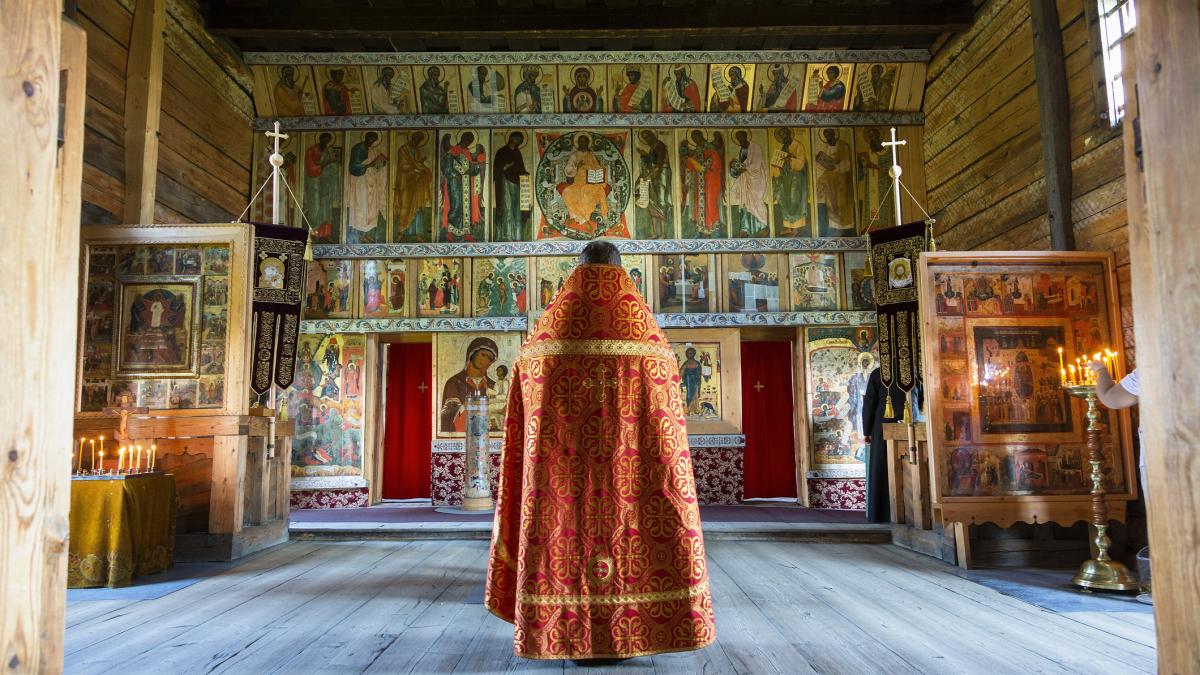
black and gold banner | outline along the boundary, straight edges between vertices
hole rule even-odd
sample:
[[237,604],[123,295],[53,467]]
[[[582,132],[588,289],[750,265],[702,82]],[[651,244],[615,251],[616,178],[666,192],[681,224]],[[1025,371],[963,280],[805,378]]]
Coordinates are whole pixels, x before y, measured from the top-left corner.
[[920,221],[871,232],[869,236],[871,247],[870,251],[878,318],[881,383],[889,389],[894,385],[907,392],[912,390],[920,376],[920,335],[918,301],[918,263],[920,254],[927,249],[926,222]]
[[251,391],[259,396],[265,395],[273,383],[286,388],[292,383],[295,369],[295,359],[306,271],[304,256],[307,238],[307,230],[280,225],[254,224],[255,231],[253,253],[253,333]]

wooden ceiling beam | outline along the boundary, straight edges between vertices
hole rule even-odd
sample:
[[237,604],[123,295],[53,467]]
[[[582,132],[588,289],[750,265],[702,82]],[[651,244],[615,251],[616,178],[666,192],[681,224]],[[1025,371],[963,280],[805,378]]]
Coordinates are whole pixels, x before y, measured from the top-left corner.
[[599,12],[590,7],[538,11],[514,8],[498,11],[477,6],[435,9],[346,7],[334,8],[233,7],[214,3],[207,11],[207,29],[212,33],[233,38],[274,39],[384,39],[399,42],[434,39],[469,40],[539,39],[638,40],[667,39],[683,34],[697,39],[749,37],[764,38],[786,36],[793,39],[805,36],[938,34],[968,29],[974,17],[970,2],[943,0],[914,6],[897,3],[866,6],[818,4],[783,7],[740,6],[725,4],[686,7],[683,11],[643,8],[609,7]]

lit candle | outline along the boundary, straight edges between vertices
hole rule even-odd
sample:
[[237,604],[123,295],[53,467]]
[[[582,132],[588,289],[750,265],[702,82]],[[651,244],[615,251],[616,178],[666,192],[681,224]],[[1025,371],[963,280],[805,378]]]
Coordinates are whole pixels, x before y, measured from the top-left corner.
[[104,448],[104,444],[105,438],[103,435],[99,436],[100,446],[100,450],[103,454]]
[[124,461],[126,449],[124,446],[119,449],[119,457],[117,471],[118,474],[121,473],[124,468]]
[[102,450],[99,454],[99,472],[103,474],[104,468],[103,469],[104,462],[104,453]]
[[1074,365],[1069,365],[1070,375],[1070,379],[1069,381],[1071,386],[1074,386],[1078,384],[1076,380],[1076,369]]
[[156,460],[156,444],[152,444],[149,455],[149,470],[153,471],[155,466]]
[[1060,384],[1064,385],[1068,384],[1067,377],[1067,371],[1064,367],[1060,372]]
[[84,446],[85,438],[81,436],[79,446],[79,457],[77,465],[76,473],[82,473],[82,462],[84,451]]
[[1062,347],[1058,347],[1057,351],[1060,363],[1060,369],[1065,371],[1064,366],[1064,358],[1063,353],[1064,351]]
[[91,469],[94,474],[97,470],[96,457],[95,442],[94,439],[89,441],[91,452]]
[[137,467],[139,471],[141,470],[142,458],[142,452],[143,448],[140,444],[136,446]]

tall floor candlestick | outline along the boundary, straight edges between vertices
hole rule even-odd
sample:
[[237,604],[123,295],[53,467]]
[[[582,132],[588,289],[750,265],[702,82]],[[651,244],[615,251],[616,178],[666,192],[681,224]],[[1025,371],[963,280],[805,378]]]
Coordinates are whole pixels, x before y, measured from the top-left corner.
[[1073,579],[1073,583],[1083,588],[1117,591],[1138,591],[1138,584],[1124,564],[1110,558],[1108,551],[1112,543],[1107,534],[1108,524],[1108,511],[1103,482],[1103,469],[1104,459],[1101,446],[1101,433],[1100,414],[1094,386],[1089,384],[1063,387],[1069,395],[1086,400],[1088,425],[1086,434],[1092,482],[1092,524],[1095,529],[1094,543],[1097,553],[1096,558],[1083,562]]

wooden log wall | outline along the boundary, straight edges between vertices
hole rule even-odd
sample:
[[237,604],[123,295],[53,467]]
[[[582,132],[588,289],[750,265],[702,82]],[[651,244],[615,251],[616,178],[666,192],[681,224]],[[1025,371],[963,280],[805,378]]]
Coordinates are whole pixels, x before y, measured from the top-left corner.
[[[975,26],[935,47],[926,77],[924,149],[929,207],[938,220],[936,233],[944,250],[1049,250],[1050,236],[1030,5],[1025,0],[989,0],[980,6]],[[1130,290],[1130,264],[1122,134],[1100,119],[1094,92],[1094,57],[1083,0],[1056,0],[1062,34],[1070,109],[1070,150],[1072,174],[1071,216],[1077,249],[1116,251],[1125,350],[1133,357],[1133,319]]]
[[[249,199],[253,107],[251,95],[252,78],[236,49],[205,32],[199,14],[190,0],[168,0],[163,35],[164,42],[154,218],[157,223],[227,222],[237,218]],[[76,18],[88,35],[88,78],[82,222],[89,225],[121,223],[125,209],[125,85],[136,0],[79,0]]]

